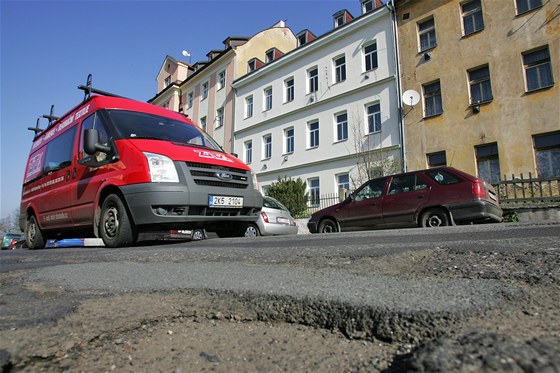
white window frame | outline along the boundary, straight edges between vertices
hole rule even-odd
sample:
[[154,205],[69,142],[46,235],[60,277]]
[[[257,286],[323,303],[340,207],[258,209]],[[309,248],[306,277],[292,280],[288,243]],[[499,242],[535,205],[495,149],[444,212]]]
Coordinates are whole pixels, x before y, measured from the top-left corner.
[[262,111],[267,111],[272,109],[273,103],[273,91],[272,86],[268,86],[270,87],[266,87],[263,91],[263,99],[264,97],[263,106],[264,110]]
[[192,108],[194,100],[194,92],[192,91],[187,93],[187,109],[188,109]]
[[[284,103],[291,102],[295,99],[295,81],[293,76],[291,77],[290,77],[284,81],[285,91]],[[289,86],[288,84],[289,82],[293,83]]]
[[200,127],[205,131],[207,131],[207,116],[205,116],[200,118]]
[[253,116],[254,104],[253,95],[250,95],[245,98],[245,119],[250,118]]
[[320,204],[320,179],[317,177],[313,178],[311,178],[307,179],[307,185],[309,193],[309,205],[313,207],[315,206],[319,206]]
[[244,160],[246,164],[251,164],[252,162],[252,153],[253,149],[252,144],[252,140],[249,140],[244,143],[245,152],[245,160]]
[[222,127],[224,124],[224,107],[221,107],[216,110],[216,128]]
[[[432,49],[437,46],[437,40],[435,20],[433,16],[422,21],[417,24],[419,52],[424,52]],[[422,41],[424,36],[428,36],[428,45],[425,47],[422,46]],[[433,25],[425,29],[421,30],[422,26],[431,21]],[[431,36],[433,33],[433,37]]]
[[307,93],[309,94],[313,93],[318,92],[319,88],[319,71],[318,66],[315,66],[307,70],[307,76],[308,80],[307,89],[308,89]]
[[218,77],[217,82],[218,80],[217,86],[217,90],[220,90],[224,88],[226,83],[226,72],[227,71],[223,70],[222,71],[218,73]]
[[[317,119],[310,121],[307,123],[308,131],[308,139],[309,137],[308,145],[308,149],[311,149],[318,148],[320,144],[320,128],[319,121],[320,120]],[[312,128],[315,124],[317,125],[316,128]]]
[[[343,54],[333,58],[334,79],[335,83],[340,83],[345,81],[346,79],[346,62],[345,55]],[[339,63],[342,59],[344,61],[343,62],[339,64]]]
[[[348,113],[345,111],[342,112],[334,114],[335,128],[335,134],[336,142],[346,141],[348,138]],[[342,115],[347,116],[345,120],[341,121],[340,118]]]
[[262,157],[263,155],[263,160],[267,160],[271,158],[272,156],[272,133],[271,135],[270,133],[263,136],[263,152]]
[[207,80],[206,82],[202,83],[201,94],[201,100],[206,100],[204,99],[208,98],[209,88],[209,83]]
[[[381,103],[377,101],[378,102],[372,102],[365,105],[365,114],[366,118],[365,122],[367,127],[366,128],[367,134],[378,133],[382,131]],[[370,113],[369,109],[376,106],[377,105],[378,109]],[[372,126],[369,119],[373,119],[373,131]]]
[[[363,59],[363,71],[365,72],[372,71],[378,68],[379,64],[378,56],[377,41],[375,40],[364,44],[362,49],[364,58]],[[374,50],[369,51],[365,52],[367,48],[374,46]],[[368,68],[368,64],[370,65]]]
[[294,153],[295,147],[295,132],[294,127],[291,127],[284,130],[285,145],[284,154],[290,154]]

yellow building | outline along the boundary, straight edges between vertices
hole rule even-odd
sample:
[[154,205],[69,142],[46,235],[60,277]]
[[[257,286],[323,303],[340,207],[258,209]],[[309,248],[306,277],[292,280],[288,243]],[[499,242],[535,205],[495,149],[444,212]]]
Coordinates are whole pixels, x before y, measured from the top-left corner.
[[[232,84],[234,80],[278,58],[296,48],[297,44],[296,37],[282,20],[271,27],[261,31],[252,37],[229,37],[223,41],[224,49],[218,50],[212,50],[207,54],[208,60],[196,62],[192,65],[175,59],[169,56],[165,58],[156,78],[158,90],[157,95],[151,99],[150,103],[183,113],[205,130],[228,152],[233,151],[234,111],[234,95]],[[184,56],[191,58],[186,50]]]
[[557,81],[560,77],[560,5],[559,1],[535,0],[397,0],[395,4],[398,29],[398,42],[403,100],[405,155],[408,171],[440,165],[452,166],[492,182],[515,175],[531,173],[540,177],[560,176],[560,90]]

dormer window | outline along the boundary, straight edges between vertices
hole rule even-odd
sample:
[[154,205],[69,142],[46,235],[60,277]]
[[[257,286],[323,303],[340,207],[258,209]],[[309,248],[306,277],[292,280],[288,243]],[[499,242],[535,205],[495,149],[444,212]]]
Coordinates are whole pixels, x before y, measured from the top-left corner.
[[251,72],[263,66],[264,63],[260,60],[258,58],[254,58],[248,61],[248,72]]
[[268,63],[274,60],[274,49],[271,49],[267,51],[265,55],[266,59],[266,63]]
[[305,29],[296,35],[297,41],[298,39],[298,46],[301,46],[306,44],[310,42],[316,38],[314,34],[309,31],[310,30]]
[[171,76],[167,76],[169,77],[165,78],[164,85],[165,83],[165,87],[169,87],[167,86],[171,85]]
[[345,9],[338,12],[333,15],[334,23],[334,28],[337,28],[347,23],[353,19],[353,16]]
[[380,7],[384,4],[383,3],[381,0],[362,0],[362,14],[364,14]]

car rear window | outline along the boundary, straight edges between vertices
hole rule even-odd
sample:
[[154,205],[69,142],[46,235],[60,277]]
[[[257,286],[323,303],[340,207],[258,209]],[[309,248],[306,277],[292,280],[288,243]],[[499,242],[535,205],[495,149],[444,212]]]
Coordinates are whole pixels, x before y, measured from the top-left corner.
[[461,180],[447,171],[439,170],[435,170],[433,171],[426,171],[425,174],[436,182],[441,185],[446,185],[455,184],[461,182]]

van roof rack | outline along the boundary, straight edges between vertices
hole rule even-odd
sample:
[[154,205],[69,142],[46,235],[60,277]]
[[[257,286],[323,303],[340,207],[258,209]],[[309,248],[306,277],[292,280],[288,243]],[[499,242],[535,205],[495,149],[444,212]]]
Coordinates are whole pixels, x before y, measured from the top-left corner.
[[36,126],[34,127],[28,127],[28,130],[33,131],[35,134],[34,138],[37,138],[44,130],[39,127],[41,117],[37,118]]
[[108,92],[93,88],[92,83],[92,74],[88,74],[87,81],[85,86],[80,84],[77,88],[84,91],[84,98],[83,102],[87,101],[91,96],[92,92],[100,95],[114,97],[121,98],[125,98],[125,97]]

